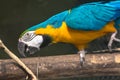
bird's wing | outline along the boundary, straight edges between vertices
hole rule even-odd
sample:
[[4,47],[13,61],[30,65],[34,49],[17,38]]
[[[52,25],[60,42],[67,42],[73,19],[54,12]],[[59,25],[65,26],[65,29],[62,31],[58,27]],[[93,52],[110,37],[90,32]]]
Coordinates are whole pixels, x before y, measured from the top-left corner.
[[80,6],[71,10],[69,15],[67,16],[66,20],[65,20],[68,26],[69,27],[73,29],[80,30],[99,30],[103,28],[107,23],[116,19],[119,17],[120,17],[120,1],[112,1],[114,2],[104,3],[100,2],[88,3]]
[[62,22],[63,21],[64,21],[66,16],[68,15],[68,11],[64,11],[62,12],[57,14],[51,17],[45,21],[36,25],[33,26],[28,29],[29,31],[33,30],[31,31],[41,28],[45,28],[49,25],[53,26],[55,28],[59,28],[61,26]]

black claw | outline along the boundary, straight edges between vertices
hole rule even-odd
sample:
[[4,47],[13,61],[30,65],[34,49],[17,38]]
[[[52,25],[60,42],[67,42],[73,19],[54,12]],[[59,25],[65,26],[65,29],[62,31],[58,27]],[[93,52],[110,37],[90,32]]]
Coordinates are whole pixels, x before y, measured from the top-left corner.
[[112,46],[108,46],[109,53],[113,53],[113,51],[111,47]]
[[114,51],[109,51],[110,54],[114,53],[112,52]]
[[113,54],[111,53],[115,52],[111,49],[109,49],[109,53]]
[[80,60],[80,65],[83,66],[85,62],[85,58],[83,56]]
[[85,62],[85,58],[83,56],[83,62]]
[[111,51],[111,46],[108,46],[108,50]]
[[84,62],[83,61],[80,61],[80,64],[83,68]]

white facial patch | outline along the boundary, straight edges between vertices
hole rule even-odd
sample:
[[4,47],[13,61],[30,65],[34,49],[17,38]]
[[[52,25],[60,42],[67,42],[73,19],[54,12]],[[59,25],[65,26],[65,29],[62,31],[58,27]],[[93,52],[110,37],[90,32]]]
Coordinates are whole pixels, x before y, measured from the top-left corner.
[[18,50],[19,51],[21,55],[26,56],[26,54],[33,54],[39,50],[40,50],[40,47],[43,42],[43,36],[41,35],[36,35],[34,31],[30,31],[26,32],[20,39],[19,37]]
[[40,46],[43,42],[43,37],[39,35],[36,36],[31,40],[27,42],[23,41],[21,42],[23,42],[29,46],[35,47],[39,49]]
[[43,42],[43,37],[41,35],[37,35],[33,32],[35,31],[30,31],[26,33],[19,39],[19,42],[23,42],[24,43],[28,46],[35,47],[39,49],[39,48]]

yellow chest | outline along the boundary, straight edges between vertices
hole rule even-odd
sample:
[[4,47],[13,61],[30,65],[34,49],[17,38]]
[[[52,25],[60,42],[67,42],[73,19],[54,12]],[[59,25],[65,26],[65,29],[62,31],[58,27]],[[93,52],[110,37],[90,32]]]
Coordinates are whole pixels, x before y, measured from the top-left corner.
[[95,31],[89,31],[75,30],[68,28],[65,22],[63,22],[61,27],[60,28],[56,28],[56,29],[51,27],[51,26],[48,25],[47,28],[44,29],[44,28],[36,30],[36,34],[47,34],[51,36],[53,38],[54,42],[62,42],[74,44],[78,49],[82,49],[85,48],[88,43],[95,39],[105,35],[106,34],[111,32],[115,32],[116,30],[113,25],[114,23],[112,22],[108,23],[103,29]]

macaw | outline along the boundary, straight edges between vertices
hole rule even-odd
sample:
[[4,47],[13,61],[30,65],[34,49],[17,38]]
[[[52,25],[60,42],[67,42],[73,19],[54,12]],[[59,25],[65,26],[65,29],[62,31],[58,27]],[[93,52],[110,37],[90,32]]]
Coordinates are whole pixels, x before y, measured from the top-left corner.
[[105,35],[109,33],[113,33],[108,44],[108,48],[111,52],[112,48],[111,49],[113,41],[115,41],[120,42],[120,39],[118,39],[115,37],[117,33],[117,31],[120,27],[120,0],[115,0],[113,1],[103,1],[87,3],[81,5],[75,8],[67,10],[64,11],[55,15],[54,15],[47,20],[43,22],[33,26],[24,31],[20,36],[19,40],[18,41],[18,49],[21,55],[22,54],[24,56],[27,54],[33,54],[38,51],[42,48],[51,44],[60,42],[73,44],[78,50],[79,55],[81,64],[83,64],[85,61],[85,55],[86,51],[85,50],[88,44],[92,41]]

